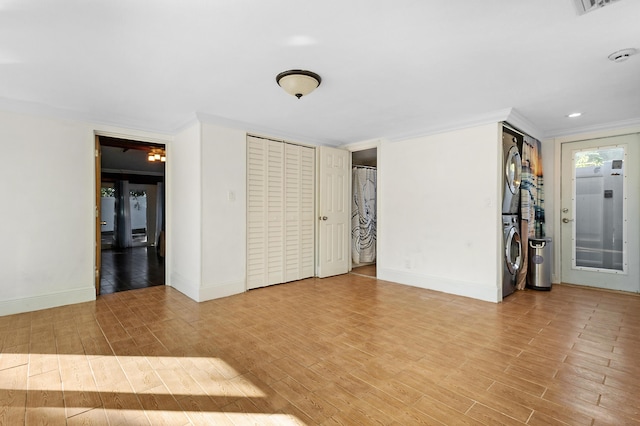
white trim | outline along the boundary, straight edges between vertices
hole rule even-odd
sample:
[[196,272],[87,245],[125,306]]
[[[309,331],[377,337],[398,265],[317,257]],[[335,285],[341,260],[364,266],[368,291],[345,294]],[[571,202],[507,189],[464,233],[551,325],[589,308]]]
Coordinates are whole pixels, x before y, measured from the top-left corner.
[[205,285],[200,288],[198,302],[202,302],[234,295],[246,292],[246,283],[243,281],[235,281],[221,284],[215,284]]
[[509,124],[513,126],[517,129],[525,133],[530,136],[540,140],[542,139],[543,132],[534,124],[524,116],[516,110],[512,109],[505,121]]
[[[593,139],[601,137],[606,137],[619,135],[629,133],[640,133],[640,118],[625,120],[620,121],[564,130],[558,129],[549,131],[545,135],[545,139],[557,139],[566,142]],[[623,133],[619,133],[622,129]]]
[[177,273],[172,273],[170,276],[171,287],[179,291],[184,294],[188,297],[197,302],[199,301],[200,286],[196,283],[189,282],[186,278],[181,275]]
[[154,133],[173,133],[186,125],[182,122],[177,122],[173,125],[169,125],[162,128],[154,128],[147,124],[143,124],[140,120],[132,120],[127,117],[120,117],[123,121],[108,120],[102,119],[88,112],[57,107],[36,102],[24,101],[9,99],[0,97],[0,110],[8,112],[28,115],[41,118],[62,120],[100,126],[133,129],[141,132]]
[[[270,127],[258,125],[238,120],[231,119],[200,112],[196,112],[196,117],[201,123],[210,124],[243,131],[250,135],[276,140],[282,139],[287,140],[294,140],[314,146],[322,145],[338,147],[341,143],[330,144],[325,141],[307,136],[308,135],[302,135],[279,131]],[[272,135],[270,137],[263,135]]]
[[378,268],[377,273],[379,279],[431,290],[462,296],[468,297],[485,301],[497,303],[501,300],[501,289],[494,283],[479,283],[462,281],[427,275],[411,273],[404,271],[385,268]]
[[513,107],[491,112],[462,120],[454,121],[438,125],[423,128],[423,129],[407,133],[403,135],[388,139],[392,142],[395,142],[422,137],[430,136],[436,134],[451,132],[467,128],[469,128],[506,121],[513,113]]
[[375,148],[379,148],[382,142],[382,139],[374,139],[348,144],[341,147],[352,152],[355,152]]
[[90,286],[39,295],[16,299],[0,301],[0,316],[10,315],[19,313],[28,312],[68,305],[92,301],[96,301],[95,289],[92,282]]
[[153,132],[139,131],[128,129],[116,129],[115,132],[111,126],[109,130],[100,127],[99,125],[94,125],[94,135],[97,136],[109,137],[121,139],[131,140],[135,142],[147,143],[164,144],[166,145],[173,141],[173,136]]

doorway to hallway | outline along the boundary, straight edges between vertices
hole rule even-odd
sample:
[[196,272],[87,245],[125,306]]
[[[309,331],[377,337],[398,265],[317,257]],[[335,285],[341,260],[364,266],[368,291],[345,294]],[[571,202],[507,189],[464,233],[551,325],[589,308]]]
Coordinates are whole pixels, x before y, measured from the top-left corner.
[[99,229],[96,235],[96,260],[97,294],[105,294],[165,284],[164,248],[165,214],[164,188],[166,155],[164,145],[98,135],[99,146],[96,176],[99,182],[96,206],[99,219]]

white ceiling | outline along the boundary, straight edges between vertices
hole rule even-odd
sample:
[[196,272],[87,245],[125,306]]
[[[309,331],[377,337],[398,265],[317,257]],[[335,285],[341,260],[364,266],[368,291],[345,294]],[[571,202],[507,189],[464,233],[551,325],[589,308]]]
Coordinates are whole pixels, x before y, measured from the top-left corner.
[[[626,48],[640,48],[640,0],[623,0],[579,17],[573,0],[323,0],[0,0],[0,108],[20,111],[53,113],[131,128],[172,133],[200,115],[202,119],[239,125],[249,130],[306,141],[337,145],[379,138],[395,139],[428,133],[436,129],[467,122],[512,108],[536,127],[540,136],[564,134],[584,129],[640,122],[640,54],[620,64],[606,59],[611,52]],[[318,90],[299,100],[285,93],[274,81],[279,72],[294,68],[310,69],[323,77]],[[566,114],[576,111],[584,112],[579,119],[567,119]]]

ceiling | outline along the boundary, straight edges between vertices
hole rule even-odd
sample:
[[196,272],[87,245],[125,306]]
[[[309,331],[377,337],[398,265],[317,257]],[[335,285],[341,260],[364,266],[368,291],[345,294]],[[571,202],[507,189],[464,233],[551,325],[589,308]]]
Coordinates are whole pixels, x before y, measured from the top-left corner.
[[[511,108],[536,128],[538,138],[640,122],[640,53],[621,63],[610,62],[607,55],[624,48],[640,48],[640,0],[621,0],[593,12],[578,16],[574,0],[469,0],[447,1],[423,0],[276,0],[268,1],[230,0],[0,0],[0,109],[52,114],[135,129],[172,133],[196,119],[237,126],[247,130],[301,141],[338,145],[380,138],[399,139],[475,122]],[[275,76],[286,69],[308,69],[322,76],[322,84],[316,91],[299,100],[285,93],[276,83]],[[571,120],[565,115],[578,111],[584,115]]]
[[139,184],[154,184],[164,181],[165,167],[165,162],[157,161],[152,162],[148,161],[148,155],[153,149],[164,148],[163,145],[100,136],[101,154],[101,178],[102,182],[113,182],[119,180],[126,180],[132,183]]

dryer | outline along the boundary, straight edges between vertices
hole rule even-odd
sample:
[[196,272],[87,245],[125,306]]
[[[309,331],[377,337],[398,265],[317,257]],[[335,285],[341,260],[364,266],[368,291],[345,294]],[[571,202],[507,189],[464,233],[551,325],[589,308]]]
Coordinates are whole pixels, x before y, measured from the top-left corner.
[[503,183],[503,199],[502,214],[517,214],[519,211],[521,174],[522,165],[520,151],[520,146],[522,146],[522,141],[519,141],[520,135],[510,133],[504,130],[502,135],[503,143],[503,170],[504,174]]
[[517,214],[515,215],[502,215],[503,233],[503,271],[502,294],[503,298],[515,291],[516,282],[518,273],[522,266],[522,248],[519,225],[519,218]]

